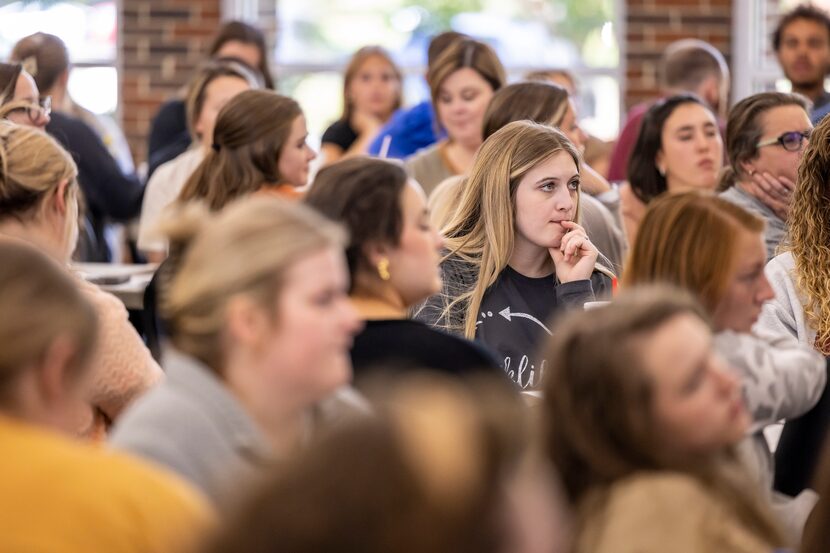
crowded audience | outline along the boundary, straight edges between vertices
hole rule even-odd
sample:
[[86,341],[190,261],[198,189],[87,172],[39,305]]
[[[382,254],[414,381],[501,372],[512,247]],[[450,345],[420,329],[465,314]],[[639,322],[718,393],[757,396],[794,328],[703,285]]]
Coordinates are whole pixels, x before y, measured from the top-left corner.
[[135,159],[135,133],[82,106],[70,82],[73,68],[65,39],[33,28],[15,37],[0,68],[0,438],[6,449],[1,550],[28,552],[245,553],[287,552],[698,553],[816,553],[830,551],[830,193],[830,94],[823,83],[830,69],[830,16],[816,4],[800,3],[770,22],[769,45],[785,79],[770,88],[734,86],[726,55],[699,37],[682,35],[654,56],[655,94],[632,104],[614,141],[588,136],[595,107],[571,67],[517,66],[494,39],[447,30],[415,45],[426,53],[426,98],[415,104],[408,59],[385,40],[352,42],[343,56],[337,105],[323,115],[275,64],[272,35],[251,22],[223,21],[210,41],[191,43],[188,68],[156,103]]

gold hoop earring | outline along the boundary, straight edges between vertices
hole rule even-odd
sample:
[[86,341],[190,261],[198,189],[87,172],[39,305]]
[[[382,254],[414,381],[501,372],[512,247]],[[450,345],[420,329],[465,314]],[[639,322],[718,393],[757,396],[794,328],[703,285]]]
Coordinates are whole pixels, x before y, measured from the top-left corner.
[[382,258],[377,265],[377,271],[379,276],[382,280],[386,281],[390,280],[391,276],[389,272],[389,260],[386,258]]

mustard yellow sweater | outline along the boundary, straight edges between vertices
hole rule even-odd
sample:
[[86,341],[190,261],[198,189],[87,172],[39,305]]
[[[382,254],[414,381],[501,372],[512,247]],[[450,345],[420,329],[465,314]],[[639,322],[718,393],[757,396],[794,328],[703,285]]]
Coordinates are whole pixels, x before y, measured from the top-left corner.
[[90,445],[76,443],[45,430],[0,415],[0,551],[35,553],[138,553],[187,552],[193,550],[213,525],[213,515],[202,497],[171,475],[137,460]]

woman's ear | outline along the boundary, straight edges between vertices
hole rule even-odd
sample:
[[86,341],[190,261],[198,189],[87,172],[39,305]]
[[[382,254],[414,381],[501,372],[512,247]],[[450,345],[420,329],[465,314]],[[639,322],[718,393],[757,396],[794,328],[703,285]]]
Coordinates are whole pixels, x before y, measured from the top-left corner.
[[66,394],[70,386],[71,378],[69,373],[77,349],[67,337],[59,337],[53,341],[45,351],[37,372],[37,388],[43,404],[52,405],[59,402]]
[[256,304],[252,299],[244,295],[238,294],[228,300],[226,307],[226,331],[233,341],[254,348],[258,347],[270,326],[270,322],[264,309]]
[[740,162],[740,167],[743,173],[751,177],[756,171],[754,165],[753,160],[746,160]]
[[365,245],[363,249],[364,255],[369,264],[374,267],[383,259],[387,258],[390,252],[389,246],[377,241],[371,241]]
[[657,153],[655,157],[654,163],[659,173],[664,177],[666,172],[665,161],[665,157],[661,148]]
[[53,207],[57,210],[60,215],[65,216],[68,211],[67,192],[69,184],[68,180],[64,178],[58,185],[55,191],[53,199]]

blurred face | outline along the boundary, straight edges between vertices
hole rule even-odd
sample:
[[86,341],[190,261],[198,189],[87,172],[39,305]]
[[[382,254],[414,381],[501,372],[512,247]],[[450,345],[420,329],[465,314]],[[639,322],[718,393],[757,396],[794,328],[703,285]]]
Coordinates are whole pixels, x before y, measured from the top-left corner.
[[264,365],[268,367],[263,386],[284,392],[278,396],[284,401],[288,398],[296,408],[304,408],[326,397],[351,379],[351,367],[349,354],[353,335],[360,329],[360,322],[347,296],[348,274],[344,257],[341,249],[327,248],[311,254],[295,263],[286,273],[282,290],[277,300],[276,319],[263,345]]
[[[809,142],[808,138],[801,141],[801,148],[796,151],[790,151],[785,149],[780,142],[758,147],[756,158],[747,163],[747,168],[752,171],[759,172],[767,172],[775,176],[788,178],[794,183],[797,178],[797,170],[805,147]],[[772,108],[761,115],[760,122],[763,130],[760,143],[768,142],[776,139],[786,133],[795,132],[810,132],[813,127],[806,111],[799,106],[789,105]]]
[[717,330],[730,330],[743,333],[749,333],[760,314],[763,304],[774,299],[774,293],[764,273],[766,261],[766,251],[762,234],[741,231],[738,238],[736,251],[739,257],[728,284],[725,295],[713,314],[714,323]]
[[661,148],[655,160],[656,166],[665,173],[668,189],[673,192],[694,189],[714,189],[723,160],[723,145],[715,117],[710,110],[696,103],[686,103],[678,106],[665,121],[661,134]]
[[202,108],[194,125],[195,130],[198,134],[204,146],[210,146],[213,141],[213,132],[219,111],[237,94],[250,88],[246,80],[237,77],[223,76],[212,80],[205,89]]
[[777,53],[778,60],[786,77],[791,81],[796,88],[821,86],[830,67],[830,38],[827,27],[819,22],[808,19],[795,19],[782,30],[780,47]]
[[443,240],[430,223],[424,192],[414,181],[410,181],[404,188],[401,199],[401,206],[403,221],[399,244],[388,254],[390,265],[390,283],[400,296],[405,306],[411,306],[441,290],[441,281],[439,269],[440,256]]
[[39,92],[36,84],[33,78],[25,71],[21,71],[15,86],[15,92],[9,104],[13,103],[21,107],[10,112],[5,118],[17,124],[36,127],[42,129],[49,123],[50,118],[47,112],[43,109],[39,107]]
[[478,72],[471,68],[465,67],[454,72],[447,77],[440,87],[436,105],[437,115],[441,124],[445,128],[450,139],[464,144],[479,145],[482,140],[483,117],[494,91],[490,85]]
[[575,217],[579,191],[579,174],[573,159],[567,152],[562,151],[539,163],[524,175],[515,190],[515,214],[517,239],[544,248],[556,248],[560,246],[562,238],[567,231],[562,225],[562,221],[573,221]]
[[576,147],[580,153],[584,153],[585,143],[587,137],[583,130],[578,126],[577,117],[578,117],[575,104],[573,100],[569,98],[567,110],[558,128]]
[[258,69],[261,62],[261,55],[258,47],[254,44],[231,40],[221,46],[214,56],[216,58],[235,58],[242,61],[252,68]]
[[729,368],[712,350],[710,331],[700,319],[690,314],[683,314],[670,319],[642,342],[644,361],[647,374],[651,379],[654,393],[652,407],[656,428],[662,441],[674,455],[705,455],[714,453],[742,439],[750,421],[743,401],[738,379]]
[[310,162],[316,158],[316,154],[307,143],[308,134],[305,117],[301,114],[292,123],[289,135],[279,154],[278,171],[283,180],[282,184],[287,184],[297,187],[306,186],[309,176]]
[[348,98],[355,110],[368,113],[385,120],[391,114],[401,93],[401,83],[397,78],[393,67],[383,58],[379,56],[370,56],[360,66],[349,83]]

